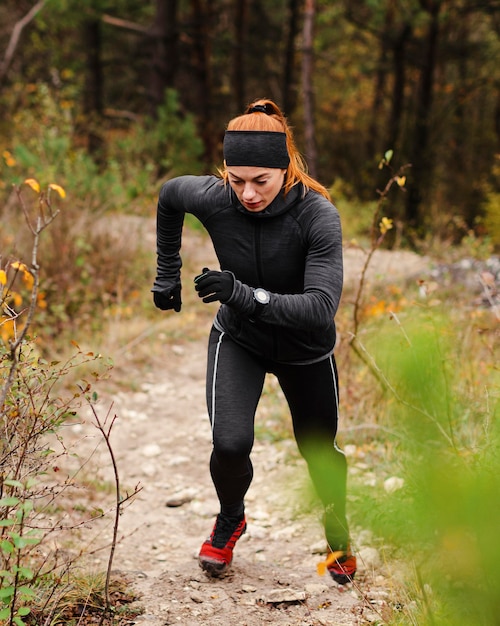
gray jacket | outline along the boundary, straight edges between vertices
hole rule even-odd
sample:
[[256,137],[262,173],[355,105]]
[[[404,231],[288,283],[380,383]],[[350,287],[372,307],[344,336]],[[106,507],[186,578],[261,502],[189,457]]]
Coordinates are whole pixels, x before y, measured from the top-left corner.
[[[211,237],[221,270],[231,271],[235,278],[233,292],[229,300],[221,305],[214,324],[232,337],[235,342],[258,354],[275,361],[300,364],[315,362],[327,357],[333,352],[336,336],[334,319],[341,297],[343,278],[342,239],[340,220],[337,209],[320,194],[309,190],[305,195],[302,186],[297,185],[284,197],[282,192],[263,212],[251,213],[243,207],[230,187],[214,176],[183,176],[168,181],[162,186],[158,202],[157,225],[157,276],[152,290],[167,293],[180,284],[182,227],[185,213],[193,214],[203,225]],[[262,287],[271,293],[270,303],[258,308],[252,294],[255,287]]]

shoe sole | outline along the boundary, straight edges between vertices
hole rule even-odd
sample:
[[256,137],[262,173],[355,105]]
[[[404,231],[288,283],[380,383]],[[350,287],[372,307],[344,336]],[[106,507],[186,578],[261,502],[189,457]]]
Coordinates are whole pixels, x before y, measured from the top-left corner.
[[336,583],[341,585],[345,585],[353,581],[354,577],[354,574],[350,575],[342,574],[338,574],[332,573],[330,570],[330,574],[332,578]]
[[199,558],[199,564],[202,570],[210,576],[215,578],[223,576],[228,570],[230,566],[230,564],[207,558]]

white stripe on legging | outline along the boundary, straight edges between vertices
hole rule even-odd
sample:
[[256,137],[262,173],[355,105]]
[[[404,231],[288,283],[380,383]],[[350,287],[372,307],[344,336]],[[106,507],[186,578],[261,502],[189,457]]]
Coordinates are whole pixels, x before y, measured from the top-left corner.
[[213,375],[212,386],[212,401],[211,414],[212,420],[212,438],[213,434],[215,425],[215,392],[217,372],[218,362],[220,349],[223,337],[225,333],[222,331],[218,340],[217,346],[214,359]]
[[[339,418],[339,399],[337,383],[334,366],[333,365],[333,356],[329,356],[329,361],[331,369],[333,384],[334,385],[335,397],[337,413],[337,428],[338,430]],[[335,448],[341,453],[345,456],[344,452],[338,445],[335,438],[334,444]]]

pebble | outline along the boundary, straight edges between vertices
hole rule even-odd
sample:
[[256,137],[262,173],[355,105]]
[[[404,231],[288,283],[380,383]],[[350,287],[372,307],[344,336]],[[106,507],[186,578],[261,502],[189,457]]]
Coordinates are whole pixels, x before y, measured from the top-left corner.
[[305,590],[308,594],[312,596],[321,594],[329,591],[330,587],[328,585],[317,583],[312,583],[305,586]]
[[142,448],[141,452],[144,457],[149,458],[155,457],[161,455],[162,451],[161,447],[157,444],[148,444]]
[[388,478],[384,482],[384,488],[387,493],[392,493],[401,489],[404,485],[404,479],[399,477],[393,476]]
[[377,549],[372,547],[363,547],[358,550],[357,554],[359,557],[360,564],[366,569],[371,568],[377,568],[381,566],[381,558],[379,553]]
[[265,603],[269,604],[290,603],[294,603],[301,602],[305,601],[306,597],[305,591],[289,589],[275,589],[277,590],[272,590],[266,595],[262,599]]

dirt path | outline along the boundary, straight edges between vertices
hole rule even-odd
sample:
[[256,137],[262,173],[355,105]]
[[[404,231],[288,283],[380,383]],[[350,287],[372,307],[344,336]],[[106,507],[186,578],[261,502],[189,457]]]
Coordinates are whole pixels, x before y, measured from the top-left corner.
[[[248,531],[238,544],[230,574],[219,580],[210,579],[198,568],[197,555],[202,541],[210,532],[218,508],[207,468],[211,444],[204,397],[205,341],[201,340],[184,346],[179,344],[170,347],[167,372],[137,380],[137,391],[116,392],[113,397],[113,411],[118,417],[112,432],[112,440],[124,489],[131,491],[139,482],[143,489],[125,509],[120,521],[120,539],[114,559],[114,568],[130,577],[141,596],[139,603],[145,610],[134,622],[138,625],[196,624],[256,626],[262,624],[305,625],[358,625],[381,618],[373,610],[383,611],[386,595],[382,573],[373,569],[373,554],[369,563],[361,559],[356,586],[339,587],[331,579],[317,575],[316,566],[324,557],[325,546],[317,509],[308,495],[305,468],[291,440],[278,442],[257,441],[253,453],[255,477],[247,499]],[[103,445],[92,458],[92,465],[104,480],[112,479]],[[79,450],[92,447],[99,437],[85,426],[74,427],[74,435],[80,439]],[[111,536],[111,526],[99,528],[99,544]],[[95,567],[105,565],[105,552],[96,558]],[[98,412],[106,413],[108,399],[97,405]],[[259,415],[266,415],[265,400]],[[356,540],[357,548],[363,552],[363,546]]]
[[[186,324],[199,324],[200,338],[188,342],[169,334],[168,321],[161,332],[155,332],[155,340],[162,344],[161,359],[156,356],[145,370],[121,366],[122,390],[106,394],[95,407],[102,419],[108,411],[118,416],[110,437],[118,465],[123,491],[131,492],[138,483],[141,489],[120,517],[120,538],[113,561],[114,568],[129,577],[140,596],[138,604],[143,610],[134,623],[138,625],[161,626],[173,624],[214,626],[225,625],[254,626],[269,624],[292,626],[333,626],[381,623],[388,610],[388,585],[378,553],[371,547],[368,533],[358,530],[353,538],[358,557],[358,572],[354,586],[339,587],[328,577],[319,577],[315,566],[324,559],[325,544],[317,507],[307,487],[309,481],[293,440],[268,441],[258,437],[252,454],[256,474],[247,498],[248,532],[237,544],[231,573],[219,580],[210,579],[198,568],[197,555],[202,542],[211,530],[218,505],[207,469],[211,443],[204,393],[206,339],[211,318],[195,318],[186,304]],[[93,448],[100,437],[90,421],[73,427],[69,438],[78,441],[76,448],[81,456]],[[110,461],[102,444],[86,468],[102,481],[112,481]],[[418,271],[416,256],[403,260],[380,256],[378,267],[383,273]],[[206,242],[195,235],[183,244],[192,263],[206,263],[210,254]],[[363,262],[357,251],[346,251],[346,281],[355,281]],[[88,531],[96,535],[95,543],[101,545],[112,537],[110,520],[105,527],[101,522]],[[273,410],[264,397],[258,411],[257,422],[263,424]],[[95,568],[104,569],[108,553],[104,551],[95,554]]]

